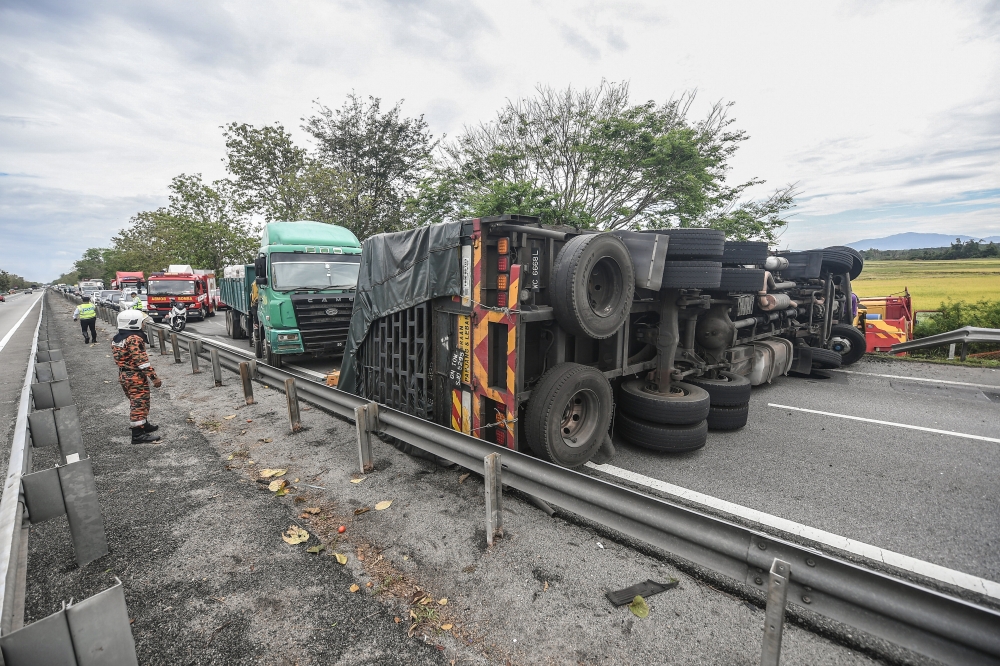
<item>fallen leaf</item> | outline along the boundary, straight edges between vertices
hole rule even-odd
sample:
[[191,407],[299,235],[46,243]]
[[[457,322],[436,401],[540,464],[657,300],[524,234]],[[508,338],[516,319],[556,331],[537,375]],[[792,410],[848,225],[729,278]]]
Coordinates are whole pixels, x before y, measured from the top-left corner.
[[548,581],[546,581],[544,582],[543,591],[547,591],[549,587],[549,585]]
[[462,474],[459,478],[458,481],[460,484],[465,482],[464,481],[470,476],[470,473],[464,473],[466,474]]
[[417,619],[416,613],[411,609],[409,612],[411,620],[412,619]]
[[421,605],[427,605],[429,604],[431,600],[429,597],[424,597],[426,598],[421,599],[419,603]]
[[365,587],[367,588],[371,588],[373,585],[374,584],[370,581],[366,583]]
[[336,559],[339,564],[344,565],[349,561],[346,555],[339,553],[333,553]]
[[274,440],[271,438],[263,438],[261,441],[265,443],[270,443]]
[[445,631],[450,631],[453,627],[453,625],[449,623],[450,624],[445,624],[441,625],[441,629]]
[[290,493],[290,487],[286,486],[281,488],[274,494],[278,497],[282,497]]
[[391,506],[392,500],[387,501],[383,501],[379,502],[375,505],[375,510],[380,511],[387,509]]
[[394,618],[394,622],[398,624],[399,623],[401,622],[401,618],[397,616],[395,617]]
[[404,561],[406,561],[410,558],[409,557],[408,555],[404,555],[403,558]]
[[307,548],[308,553],[318,554],[327,548],[325,544],[321,544]]
[[225,416],[224,419],[226,420],[230,420],[235,418],[236,416],[234,413],[233,415]]
[[314,515],[319,513],[321,508],[317,507],[308,507],[303,509],[303,511],[309,514],[313,514]]
[[357,509],[354,511],[354,515],[359,515],[367,512],[370,511],[370,507],[365,506],[367,507],[361,507]]
[[268,485],[268,489],[273,492],[276,492],[286,487],[287,485],[287,481],[283,479],[278,479],[273,481]]
[[259,471],[259,474],[262,478],[277,477],[283,476],[287,471],[287,469],[263,469]]
[[356,484],[360,483],[365,480],[365,477],[360,477],[362,478],[352,479],[351,479],[350,483]]
[[232,460],[234,458],[235,454],[230,454],[227,458],[227,460]]
[[352,584],[349,589],[351,593],[355,593],[359,591],[360,587],[356,584]]
[[408,630],[408,637],[412,637],[414,631],[417,626],[418,626],[417,623],[413,623]]
[[297,479],[296,477],[293,481],[293,483],[298,483],[299,481],[298,477]]
[[442,598],[437,601],[438,605],[444,606],[448,604],[448,599],[446,598]]
[[282,539],[287,543],[294,545],[305,542],[309,539],[309,533],[300,527],[291,524],[288,531],[282,534]]
[[636,595],[629,606],[629,610],[637,617],[642,618],[646,618],[649,613],[649,606],[642,596]]
[[248,460],[247,463],[249,465],[255,465],[255,461],[253,460]]
[[104,380],[104,383],[110,383],[110,381],[108,380]]

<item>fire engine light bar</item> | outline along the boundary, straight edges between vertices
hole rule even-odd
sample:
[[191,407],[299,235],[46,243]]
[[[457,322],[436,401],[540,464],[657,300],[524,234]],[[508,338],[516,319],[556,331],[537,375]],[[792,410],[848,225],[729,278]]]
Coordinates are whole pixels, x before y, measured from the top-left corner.
[[497,268],[498,266],[498,271],[505,272],[509,270],[509,260],[507,256],[499,256],[498,261]]
[[505,309],[508,305],[508,295],[506,291],[498,291],[497,296],[497,306]]
[[497,289],[506,291],[508,287],[508,276],[505,274],[500,274],[497,278]]
[[498,253],[504,255],[509,252],[509,238],[499,238],[497,246]]

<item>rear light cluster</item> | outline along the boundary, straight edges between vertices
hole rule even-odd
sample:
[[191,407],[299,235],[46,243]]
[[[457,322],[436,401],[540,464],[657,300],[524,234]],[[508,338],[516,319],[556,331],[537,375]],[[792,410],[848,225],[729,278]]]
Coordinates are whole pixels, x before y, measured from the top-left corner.
[[508,307],[508,293],[509,281],[510,259],[509,254],[510,246],[510,242],[508,238],[500,238],[497,243],[498,258],[497,265],[498,276],[497,277],[497,306],[503,308]]

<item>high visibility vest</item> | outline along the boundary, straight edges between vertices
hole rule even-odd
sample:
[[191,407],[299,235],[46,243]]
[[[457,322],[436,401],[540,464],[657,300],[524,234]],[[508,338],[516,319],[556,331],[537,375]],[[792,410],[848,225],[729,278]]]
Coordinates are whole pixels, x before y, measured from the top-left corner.
[[79,314],[79,318],[84,320],[89,319],[96,318],[97,315],[95,306],[90,303],[83,303],[78,306]]

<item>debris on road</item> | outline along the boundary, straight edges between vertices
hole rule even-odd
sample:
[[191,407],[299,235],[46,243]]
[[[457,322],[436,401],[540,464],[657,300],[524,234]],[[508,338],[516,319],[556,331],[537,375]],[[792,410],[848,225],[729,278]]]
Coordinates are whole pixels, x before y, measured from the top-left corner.
[[645,618],[649,615],[649,607],[643,596],[636,595],[629,605],[629,609],[636,617]]
[[607,591],[606,596],[611,603],[617,607],[629,604],[638,596],[647,597],[677,587],[680,582],[676,579],[671,578],[669,582],[665,583],[659,583],[650,579],[624,589],[615,591]]

